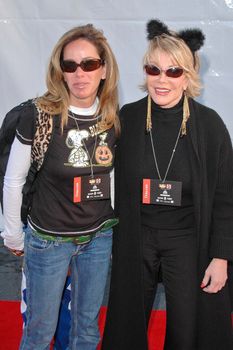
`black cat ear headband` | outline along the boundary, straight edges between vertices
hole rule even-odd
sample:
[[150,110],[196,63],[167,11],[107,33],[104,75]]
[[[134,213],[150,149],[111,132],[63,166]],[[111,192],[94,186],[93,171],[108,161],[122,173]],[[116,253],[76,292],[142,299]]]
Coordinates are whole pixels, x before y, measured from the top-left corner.
[[[195,65],[195,52],[199,50],[204,44],[205,37],[200,29],[187,29],[174,33],[170,32],[168,28],[165,24],[158,20],[150,20],[147,24],[147,31],[148,35],[147,36],[148,40],[152,40],[157,37],[164,34],[182,39],[190,49],[193,55],[194,61],[194,67]],[[186,135],[186,124],[188,119],[190,115],[188,100],[186,94],[184,98],[183,113],[183,118],[182,123],[181,136]],[[149,133],[152,127],[151,114],[151,98],[148,93],[148,102],[147,111],[146,128]]]
[[190,49],[193,54],[197,51],[202,47],[204,43],[205,37],[201,30],[197,28],[191,29],[185,29],[181,31],[178,32],[174,35],[171,33],[166,25],[160,21],[156,19],[152,20],[150,20],[147,24],[147,31],[148,35],[147,36],[148,40],[153,40],[154,38],[163,34],[166,34],[172,36],[177,37],[183,40]]

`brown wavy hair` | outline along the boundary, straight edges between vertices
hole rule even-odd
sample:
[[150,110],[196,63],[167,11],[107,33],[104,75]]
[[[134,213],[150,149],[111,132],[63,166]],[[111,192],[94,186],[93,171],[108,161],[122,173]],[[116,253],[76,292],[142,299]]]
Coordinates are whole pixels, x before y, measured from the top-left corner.
[[119,132],[119,121],[117,113],[118,109],[118,92],[117,87],[119,76],[118,66],[114,55],[102,31],[97,29],[91,24],[75,27],[74,27],[63,35],[56,44],[52,52],[49,63],[46,78],[47,90],[45,94],[37,99],[38,106],[44,111],[54,115],[61,114],[61,124],[62,130],[68,119],[69,97],[69,90],[64,80],[61,64],[64,48],[70,43],[78,39],[85,39],[95,46],[101,59],[104,60],[106,67],[106,79],[101,81],[99,87],[97,94],[99,98],[99,106],[96,114],[101,115],[100,125],[101,129],[108,129],[114,126],[118,134]]

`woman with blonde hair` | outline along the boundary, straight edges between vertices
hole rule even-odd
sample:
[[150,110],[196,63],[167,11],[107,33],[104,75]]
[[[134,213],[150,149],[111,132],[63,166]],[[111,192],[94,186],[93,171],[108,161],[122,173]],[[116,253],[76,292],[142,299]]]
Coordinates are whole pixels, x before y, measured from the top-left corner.
[[[113,167],[115,143],[119,128],[117,112],[118,104],[117,88],[118,76],[118,67],[113,53],[102,31],[97,30],[93,25],[89,24],[73,28],[64,34],[55,46],[50,59],[47,76],[47,92],[27,106],[23,110],[12,147],[4,180],[4,211],[5,227],[2,235],[6,247],[17,256],[24,255],[24,272],[26,276],[26,294],[27,300],[26,321],[20,346],[21,350],[37,350],[48,349],[56,329],[62,295],[69,267],[71,271],[71,324],[69,349],[95,350],[99,342],[98,317],[103,298],[111,254],[112,242],[112,228],[117,222],[114,216],[110,198],[110,173]],[[39,171],[35,181],[30,208],[27,219],[28,226],[24,235],[20,214],[22,199],[22,190],[30,165],[31,158],[37,163]],[[34,124],[33,113],[36,112],[36,128]],[[43,162],[44,148],[47,154]]]
[[145,83],[143,87],[147,94],[143,99],[123,106],[120,112],[122,130],[116,157],[116,213],[119,218],[119,225],[113,243],[113,256],[110,298],[102,350],[144,350],[148,348],[147,329],[158,283],[158,276],[161,268],[165,293],[167,318],[164,350],[231,350],[233,346],[231,319],[230,295],[227,283],[227,275],[228,261],[233,261],[233,168],[232,145],[228,132],[222,120],[215,111],[197,102],[193,98],[199,95],[201,86],[198,73],[199,61],[197,52],[203,44],[204,36],[200,29],[189,29],[178,32],[170,31],[165,24],[157,20],[151,20],[147,25],[149,46],[144,58]]

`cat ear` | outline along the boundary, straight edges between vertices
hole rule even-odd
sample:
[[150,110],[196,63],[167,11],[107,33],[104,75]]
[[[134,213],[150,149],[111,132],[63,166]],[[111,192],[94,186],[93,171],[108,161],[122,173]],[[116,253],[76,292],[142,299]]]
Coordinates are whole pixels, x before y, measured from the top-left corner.
[[178,36],[184,41],[193,53],[197,51],[204,45],[205,37],[201,30],[199,29],[195,29],[186,29],[178,32]]
[[148,35],[147,36],[148,40],[151,40],[157,36],[159,36],[163,34],[165,34],[169,35],[169,31],[167,26],[163,23],[160,21],[156,19],[151,19],[147,24],[147,31]]

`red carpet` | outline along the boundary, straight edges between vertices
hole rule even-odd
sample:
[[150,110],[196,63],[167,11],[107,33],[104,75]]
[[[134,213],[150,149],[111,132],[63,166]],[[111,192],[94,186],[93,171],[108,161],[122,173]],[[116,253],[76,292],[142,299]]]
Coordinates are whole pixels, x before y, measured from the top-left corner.
[[[0,301],[0,350],[18,350],[20,340],[22,332],[22,321],[20,313],[20,303],[12,301]],[[149,350],[163,350],[163,345],[165,330],[165,311],[154,310],[152,314],[148,333],[149,339]],[[103,332],[106,314],[106,307],[102,307],[99,320],[99,324],[101,333]]]

